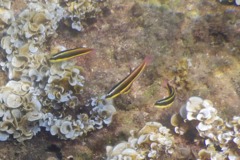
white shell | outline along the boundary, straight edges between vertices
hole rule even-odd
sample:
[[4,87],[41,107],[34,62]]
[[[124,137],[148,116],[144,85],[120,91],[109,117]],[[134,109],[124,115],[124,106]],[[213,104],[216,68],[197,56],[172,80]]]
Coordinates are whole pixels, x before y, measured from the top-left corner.
[[132,138],[130,141],[130,137],[128,141],[130,144],[131,149],[132,148],[136,148],[136,146],[138,139],[136,138]]
[[5,103],[7,104],[7,107],[12,108],[17,108],[21,106],[23,102],[21,97],[19,95],[13,94],[9,94],[7,98]]
[[203,101],[200,97],[190,97],[186,105],[186,110],[189,112],[194,112],[200,109],[201,108],[200,104],[201,105]]
[[202,121],[206,119],[210,119],[212,116],[210,109],[202,109],[199,113],[196,118],[200,121]]
[[151,148],[152,149],[157,149],[158,148],[158,144],[154,142],[153,143],[152,142],[150,146]]
[[160,133],[164,135],[165,135],[169,134],[169,130],[170,131],[167,127],[161,126],[159,129],[159,133]]
[[32,53],[36,53],[38,51],[38,47],[33,43],[30,43],[29,47],[29,51]]
[[77,135],[75,135],[75,131],[73,130],[74,129],[70,130],[70,132],[66,134],[65,135],[66,139],[67,138],[73,139],[76,138]]
[[0,141],[5,141],[9,138],[9,134],[2,132],[0,132]]
[[3,116],[5,112],[2,106],[0,104],[0,117],[2,117]]
[[146,124],[139,132],[140,135],[145,134],[152,132],[154,132],[158,131],[159,127],[163,126],[160,124],[162,123],[154,122],[147,122]]
[[5,48],[5,50],[7,54],[11,54],[12,53],[11,42],[11,37],[10,36],[6,36],[2,38],[1,41],[1,46],[4,50]]
[[193,97],[195,96],[189,98],[189,102],[192,104],[201,104],[203,101],[204,100],[200,97]]
[[[31,33],[32,31],[34,35],[34,32],[38,32],[40,28],[40,26],[38,24],[34,23],[28,23],[28,28]],[[29,38],[28,36],[27,38]]]
[[110,115],[114,115],[116,112],[116,110],[114,106],[110,104],[106,104],[108,105],[105,105],[103,110],[107,111]]
[[65,121],[61,124],[60,131],[62,134],[67,134],[72,131],[72,122],[68,121]]
[[15,131],[13,122],[9,121],[3,121],[0,126],[1,127],[1,131],[5,131],[9,134],[13,134],[14,132]]
[[196,119],[196,117],[195,113],[189,112],[187,114],[187,120],[191,121]]
[[76,22],[73,22],[72,24],[72,28],[78,31],[81,31],[82,29],[82,24],[81,26],[80,21]]
[[113,148],[112,146],[106,146],[106,153],[108,157],[111,157],[111,155]]
[[36,121],[42,119],[43,115],[41,112],[35,111],[31,111],[33,112],[29,112],[26,114],[28,121]]
[[209,100],[205,99],[207,100],[203,100],[202,105],[206,108],[212,108],[213,107],[213,103]]
[[20,119],[22,116],[22,114],[20,110],[18,109],[13,109],[12,111],[11,109],[12,116],[17,119]]
[[22,82],[21,89],[23,92],[28,92],[30,88],[30,83],[24,82],[23,84]]
[[7,85],[6,83],[6,87],[12,88],[11,89],[12,91],[11,92],[18,95],[25,95],[27,92],[27,90],[25,90],[21,89],[26,87],[27,86],[31,86],[27,83],[25,83],[20,81],[16,81],[10,80],[12,81],[8,81]]
[[9,24],[11,19],[12,19],[12,15],[10,11],[2,8],[0,8],[0,20],[5,24]]
[[151,150],[148,154],[149,159],[150,158],[154,158],[156,156],[157,152],[156,150]]
[[103,119],[104,124],[109,125],[111,124],[112,120],[112,116],[109,117],[105,119]]
[[233,143],[234,141],[237,145],[239,149],[240,145],[240,137],[238,136],[239,137],[235,137],[233,140]]
[[201,122],[200,122],[197,127],[198,130],[201,131],[206,131],[211,129],[212,127],[212,125],[207,125]]
[[11,6],[11,1],[6,0],[2,0],[0,5],[10,10]]
[[15,79],[19,79],[21,76],[22,72],[17,70],[16,68],[10,68],[9,66],[9,72],[8,77],[10,80]]
[[143,143],[148,142],[149,135],[143,134],[142,136],[141,134],[137,141],[138,146],[139,145]]
[[36,96],[33,96],[31,100],[32,105],[33,103],[34,109],[35,110],[40,112],[42,108],[42,105],[39,100]]
[[41,66],[39,70],[39,73],[43,76],[48,76],[49,74],[49,67],[48,67],[44,65],[45,66]]
[[240,5],[240,0],[235,0],[236,5]]
[[51,136],[52,135],[57,135],[59,127],[55,125],[52,125],[50,129]]
[[159,135],[155,134],[150,134],[149,136],[149,140],[153,141],[157,141],[159,137]]
[[3,121],[13,121],[12,114],[11,115],[10,110],[8,110],[4,113],[3,117]]
[[179,113],[183,119],[187,119],[187,115],[186,104],[184,104],[180,109]]
[[113,148],[111,155],[114,156],[122,153],[123,150],[129,146],[130,145],[126,142],[121,142],[123,143],[120,143]]
[[12,59],[11,63],[14,67],[19,68],[26,65],[28,61],[28,58],[24,56],[14,56]]
[[124,155],[131,156],[132,157],[137,155],[137,153],[134,149],[128,148],[126,149],[124,149],[121,154]]

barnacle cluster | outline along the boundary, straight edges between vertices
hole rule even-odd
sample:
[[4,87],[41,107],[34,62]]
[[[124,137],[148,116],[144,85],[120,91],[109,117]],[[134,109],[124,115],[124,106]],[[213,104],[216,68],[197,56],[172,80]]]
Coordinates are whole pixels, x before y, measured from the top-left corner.
[[138,132],[132,131],[130,131],[131,136],[129,137],[127,142],[122,142],[113,147],[112,146],[108,146],[106,147],[107,153],[107,160],[137,159],[139,160],[150,159],[154,160],[155,159],[165,159],[163,158],[169,156],[173,153],[174,149],[174,140],[172,136],[169,132],[170,130],[162,125],[161,123],[155,122],[147,122],[145,126],[139,131]]
[[[171,121],[172,125],[175,126],[175,132],[181,134],[185,134],[187,131],[196,129],[199,136],[205,139],[205,144],[207,147],[207,149],[202,149],[198,154],[201,159],[226,159],[224,158],[233,159],[237,159],[240,155],[239,151],[240,149],[240,116],[235,116],[232,120],[228,122],[223,120],[222,118],[217,115],[217,111],[214,107],[211,101],[206,99],[204,100],[199,97],[190,97],[185,105],[181,107],[179,113],[172,116]],[[217,146],[221,148],[221,150],[217,149]]]
[[[9,80],[5,86],[1,86],[0,91],[0,140],[5,141],[11,136],[19,141],[30,139],[40,131],[40,127],[43,127],[52,134],[64,139],[68,138],[73,139],[84,134],[92,130],[102,128],[104,124],[107,125],[111,123],[112,116],[115,112],[115,108],[110,101],[107,101],[103,98],[92,99],[92,103],[81,110],[79,107],[80,101],[77,95],[81,93],[84,86],[84,78],[81,74],[80,69],[76,66],[74,62],[70,62],[66,61],[58,63],[49,63],[49,54],[45,51],[47,40],[57,35],[56,31],[62,19],[66,18],[67,12],[65,8],[61,4],[59,0],[45,1],[36,1],[32,0],[28,1],[27,8],[21,12],[15,20],[10,10],[11,2],[2,0],[0,4],[4,9],[0,9],[0,13],[9,15],[1,19],[0,24],[4,28],[5,35],[1,40],[1,47],[4,48],[6,61],[0,62],[1,67],[7,74]],[[68,110],[79,113],[73,114],[68,114]],[[80,10],[77,14],[81,11],[83,15],[85,10]],[[70,3],[68,0],[63,3]],[[85,2],[90,4],[90,1]],[[9,28],[4,27],[9,25]]]

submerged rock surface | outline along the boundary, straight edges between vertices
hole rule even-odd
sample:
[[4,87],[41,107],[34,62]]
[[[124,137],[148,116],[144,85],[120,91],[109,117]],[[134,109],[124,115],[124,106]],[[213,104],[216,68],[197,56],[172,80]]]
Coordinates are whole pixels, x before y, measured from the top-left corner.
[[[197,129],[203,132],[206,128],[205,120],[212,120],[208,117],[216,112],[224,119],[232,119],[231,117],[239,115],[240,93],[240,78],[239,71],[240,65],[239,20],[240,14],[239,7],[234,5],[223,5],[217,1],[197,1],[189,0],[185,1],[151,0],[147,1],[139,0],[133,2],[125,0],[109,1],[101,5],[101,16],[96,18],[92,11],[96,8],[97,14],[100,10],[97,5],[98,1],[49,1],[47,6],[30,5],[29,11],[21,12],[29,6],[23,0],[12,1],[12,7],[6,2],[2,3],[0,13],[4,18],[0,18],[1,42],[2,52],[0,64],[3,70],[1,74],[2,80],[1,104],[0,115],[5,122],[1,124],[0,140],[9,140],[0,144],[0,159],[97,159],[95,160],[107,158],[105,146],[114,146],[122,141],[126,141],[130,130],[138,130],[144,126],[146,122],[152,121],[160,123],[169,128],[176,143],[184,148],[192,147],[193,151],[183,151],[189,156],[205,147],[202,143],[195,143],[194,136],[183,137],[175,134],[170,122],[170,117],[177,112],[190,96],[198,96],[213,101],[216,110],[207,111],[203,110],[196,117],[193,112],[185,116],[205,121]],[[129,73],[129,68],[135,68],[147,54],[153,55],[154,59],[141,76],[133,85],[129,93],[116,98],[113,103],[117,114],[111,105],[107,107],[114,116],[105,113],[104,102],[91,104],[101,107],[91,110],[85,106],[92,97],[102,96],[123,77]],[[96,52],[70,61],[69,65],[54,65],[50,67],[47,61],[49,55],[55,46],[63,46],[68,49],[82,46],[95,48]],[[176,99],[172,107],[162,110],[152,107],[154,102],[167,94],[167,89],[161,84],[166,78],[175,86],[177,93]],[[80,128],[78,133],[85,135],[72,141],[61,140],[51,135],[57,135],[61,138],[70,138],[75,136],[74,126],[76,122]],[[94,125],[102,129],[86,134],[80,133],[86,125],[90,131],[92,123],[86,119],[95,121]],[[18,123],[25,124],[30,124],[31,132],[25,132],[26,127],[19,128],[19,134],[15,133]],[[15,141],[11,137],[12,133],[17,138],[31,139],[21,144],[15,145]],[[223,141],[228,140],[229,135],[217,137]],[[84,119],[87,125],[77,122],[77,119]],[[66,119],[59,120],[61,113],[65,113]],[[40,125],[45,127],[49,132],[40,131]],[[125,150],[125,154],[136,154],[131,150]],[[49,5],[53,2],[60,2],[61,5]],[[23,28],[23,32],[19,31],[18,24]],[[209,155],[203,150],[201,156]],[[239,144],[239,139],[235,138],[234,142]],[[154,152],[150,152],[148,156],[154,156]],[[75,92],[68,92],[73,87]],[[90,114],[94,115],[93,119],[89,118]],[[47,7],[55,11],[50,12]],[[86,15],[79,14],[86,11]],[[80,93],[76,97],[74,93]],[[8,30],[7,34],[2,33]],[[25,1],[29,3],[35,1]],[[43,13],[38,11],[43,9]],[[70,83],[76,81],[80,83]],[[108,120],[112,120],[111,125]]]

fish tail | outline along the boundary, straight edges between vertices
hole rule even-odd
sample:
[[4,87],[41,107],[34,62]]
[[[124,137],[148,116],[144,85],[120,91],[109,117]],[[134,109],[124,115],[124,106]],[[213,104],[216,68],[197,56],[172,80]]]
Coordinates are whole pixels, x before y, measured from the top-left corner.
[[153,60],[153,55],[149,55],[151,54],[147,55],[144,59],[144,61],[148,66]]
[[96,49],[91,49],[90,53],[95,55],[96,53]]
[[163,87],[168,88],[168,79],[164,79],[162,83]]

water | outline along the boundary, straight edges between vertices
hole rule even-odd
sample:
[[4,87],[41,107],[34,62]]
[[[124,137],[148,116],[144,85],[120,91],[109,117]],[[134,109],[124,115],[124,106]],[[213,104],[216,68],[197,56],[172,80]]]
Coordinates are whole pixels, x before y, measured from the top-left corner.
[[[86,2],[81,6],[76,6],[81,2],[62,2],[58,5],[57,1],[32,3],[23,1],[13,2],[10,8],[8,3],[1,3],[6,20],[2,28],[1,55],[2,77],[0,98],[2,102],[0,110],[1,120],[1,128],[0,159],[103,159],[112,158],[116,155],[127,156],[135,158],[172,159],[192,159],[210,157],[209,152],[213,153],[211,158],[222,159],[229,155],[229,159],[239,157],[239,121],[240,87],[239,60],[240,14],[239,7],[234,5],[223,5],[216,1],[182,1],[152,0],[146,1],[140,0],[134,1],[120,0],[116,1],[94,3]],[[110,101],[103,98],[113,86],[117,84],[142,62],[146,56],[153,57],[140,76],[135,80],[127,94],[122,94]],[[51,55],[59,51],[78,47],[94,48],[95,52],[62,62],[54,63],[48,62]],[[168,96],[166,81],[175,88],[176,94],[174,102],[170,107],[163,109],[153,107],[156,101]],[[112,151],[110,146],[114,147],[121,142],[124,147],[116,153]],[[220,152],[221,148],[233,146]],[[209,145],[208,150],[201,150],[206,148],[205,144]],[[24,141],[24,145],[20,143],[15,141]],[[187,102],[193,104],[188,107]],[[231,124],[224,124],[227,120]],[[180,135],[174,132],[185,134]],[[136,139],[139,144],[135,144]]]

